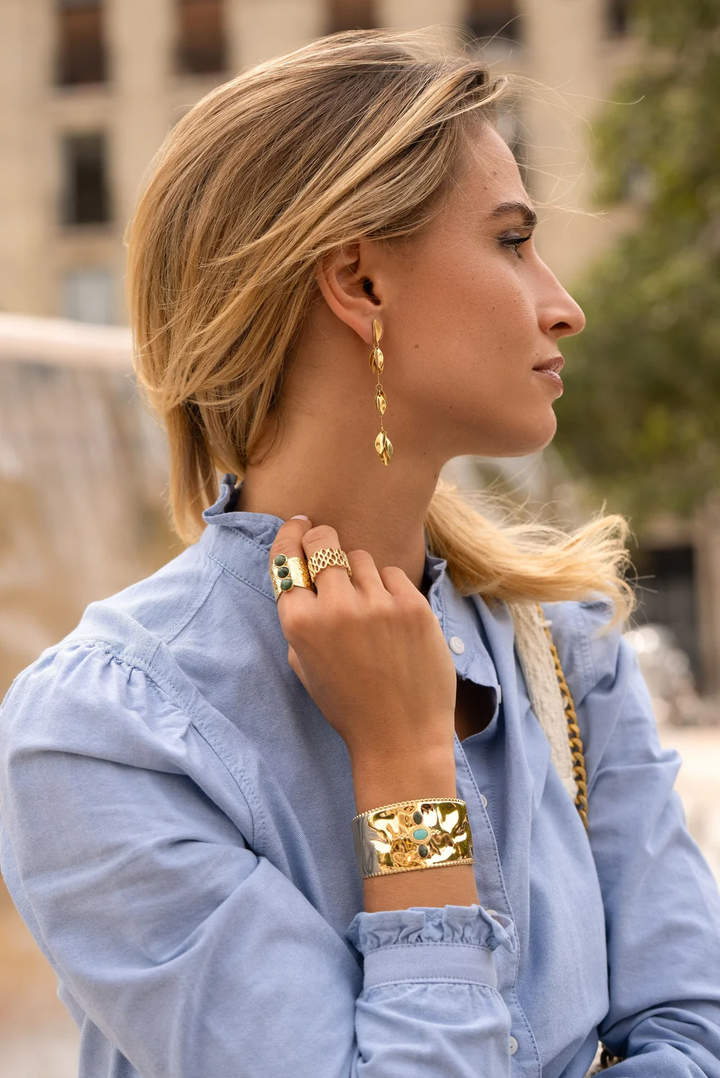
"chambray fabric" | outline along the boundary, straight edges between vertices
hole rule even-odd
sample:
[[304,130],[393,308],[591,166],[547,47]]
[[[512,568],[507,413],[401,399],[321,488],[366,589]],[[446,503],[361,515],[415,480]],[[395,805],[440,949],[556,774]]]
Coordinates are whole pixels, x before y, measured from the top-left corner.
[[673,786],[682,758],[660,746],[649,697],[631,649],[617,631],[597,635],[609,615],[603,602],[545,605],[578,711],[589,778],[589,834],[551,763],[549,745],[531,708],[515,652],[508,608],[457,594],[443,560],[426,552],[430,603],[453,650],[458,675],[496,690],[497,707],[488,728],[455,744],[458,795],[466,800],[473,832],[479,904],[365,913],[350,824],[356,809],[347,749],[292,672],[268,574],[268,550],[282,521],[276,516],[235,511],[234,477],[226,477],[201,539],[149,578],[87,608],[77,628],[18,675],[0,710],[0,798],[3,875],[21,914],[58,975],[60,996],[82,1030],[79,1076],[88,1078],[583,1078],[601,1040],[625,1061],[606,1072],[615,1078],[720,1078],[720,895],[707,865],[687,830],[682,804]]

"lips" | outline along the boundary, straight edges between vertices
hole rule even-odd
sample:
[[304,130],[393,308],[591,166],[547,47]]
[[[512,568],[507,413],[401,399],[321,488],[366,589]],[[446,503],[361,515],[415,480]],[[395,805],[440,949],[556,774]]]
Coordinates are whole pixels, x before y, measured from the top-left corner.
[[564,366],[564,359],[561,355],[557,355],[541,362],[534,366],[533,370],[547,372],[551,372],[559,375]]
[[542,375],[546,384],[552,384],[556,392],[561,395],[564,391],[564,387],[560,372],[565,364],[562,356],[558,355],[541,362],[534,367],[533,371]]

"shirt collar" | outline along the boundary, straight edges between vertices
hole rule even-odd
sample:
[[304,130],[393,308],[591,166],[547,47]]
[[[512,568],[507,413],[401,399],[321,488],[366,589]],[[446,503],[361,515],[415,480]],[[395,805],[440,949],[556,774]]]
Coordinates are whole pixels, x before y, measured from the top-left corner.
[[[267,555],[278,531],[284,521],[276,515],[264,513],[235,510],[242,486],[242,480],[238,483],[237,476],[226,472],[221,482],[219,495],[215,503],[205,510],[202,515],[204,522],[211,527],[206,529],[200,541],[212,547],[216,557],[220,546],[226,556],[230,554],[224,533],[230,531],[240,536],[262,552],[264,560],[262,566],[264,572],[263,583],[267,586],[259,588],[274,600],[274,594],[267,569]],[[426,535],[426,551],[425,572],[430,582],[428,599],[432,600],[446,575],[447,561],[431,553],[428,548]],[[248,551],[244,543],[243,548]],[[231,569],[230,564],[225,567]]]
[[[273,514],[235,510],[242,486],[233,473],[225,473],[216,502],[202,513],[203,519],[208,526],[201,537],[200,544],[228,571],[275,602],[275,597],[268,570],[268,554],[278,530],[285,521]],[[469,677],[482,684],[497,686],[497,675],[491,657],[474,620],[479,614],[481,623],[494,617],[480,596],[463,597],[456,590],[447,571],[447,560],[430,553],[426,534],[426,551],[425,572],[430,582],[427,598],[433,611],[439,619],[446,638],[455,642],[461,640],[466,649],[454,656],[456,668],[461,677]]]

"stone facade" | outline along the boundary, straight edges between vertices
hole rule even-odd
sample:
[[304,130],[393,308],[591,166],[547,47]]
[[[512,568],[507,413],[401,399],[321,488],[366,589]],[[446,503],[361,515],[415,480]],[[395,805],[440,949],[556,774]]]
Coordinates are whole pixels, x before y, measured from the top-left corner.
[[[182,74],[176,61],[181,7],[193,0],[103,0],[101,11],[106,82],[63,83],[59,61],[64,17],[92,8],[92,0],[4,0],[0,7],[0,142],[4,158],[0,176],[0,311],[114,322],[124,322],[123,278],[125,253],[121,237],[149,164],[168,130],[184,111],[215,85],[249,65],[313,39],[331,28],[335,6],[327,0],[225,0],[221,5],[226,71],[215,74]],[[586,122],[599,100],[610,95],[616,73],[632,52],[632,38],[610,34],[609,0],[521,0],[516,4],[499,0],[378,0],[373,4],[354,4],[354,10],[374,10],[377,25],[404,28],[440,25],[452,36],[474,18],[478,26],[502,24],[507,12],[511,20],[507,36],[486,46],[486,55],[496,69],[518,73],[548,87],[526,95],[523,138],[528,144],[528,182],[534,198],[575,208],[585,205],[593,174],[586,157]],[[568,281],[613,236],[617,220],[578,215],[553,208],[540,232],[541,252],[561,278]],[[108,221],[73,224],[67,221],[68,155],[83,137],[92,156],[92,136],[102,138]],[[476,21],[486,8],[492,18]]]
[[[0,268],[0,311],[119,324],[125,323],[123,233],[153,157],[173,123],[204,94],[236,72],[364,17],[381,26],[414,29],[433,24],[481,49],[494,70],[518,75],[518,109],[504,118],[504,130],[523,163],[529,191],[540,207],[539,251],[568,287],[628,222],[629,208],[601,215],[587,212],[593,181],[589,119],[612,92],[618,73],[633,58],[636,42],[622,27],[628,0],[151,0],[4,0],[0,5]],[[692,572],[671,577],[650,613],[663,619],[665,607],[676,611],[678,590],[686,612],[677,624],[705,690],[720,691],[719,543],[717,529],[707,515],[694,526],[657,529],[650,545],[685,551],[693,562]],[[102,47],[92,53],[93,32]],[[473,44],[471,29],[482,35]]]

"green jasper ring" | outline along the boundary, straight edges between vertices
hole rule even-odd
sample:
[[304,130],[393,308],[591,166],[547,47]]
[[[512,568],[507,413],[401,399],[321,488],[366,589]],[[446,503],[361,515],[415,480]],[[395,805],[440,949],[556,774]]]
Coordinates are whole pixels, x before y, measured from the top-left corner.
[[290,556],[280,553],[273,557],[269,567],[269,573],[276,600],[284,592],[290,591],[295,587],[303,587],[315,591],[314,586],[309,573],[307,559],[302,556]]

